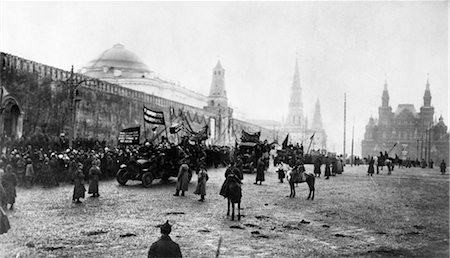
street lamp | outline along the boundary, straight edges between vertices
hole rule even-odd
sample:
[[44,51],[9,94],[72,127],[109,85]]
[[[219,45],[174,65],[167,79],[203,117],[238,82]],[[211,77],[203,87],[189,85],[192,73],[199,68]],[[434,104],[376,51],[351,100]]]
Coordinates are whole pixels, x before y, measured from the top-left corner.
[[71,127],[70,125],[69,142],[69,148],[73,148],[73,143],[75,139],[76,133],[76,102],[80,100],[76,98],[76,91],[78,87],[82,84],[90,81],[94,81],[95,80],[86,79],[80,80],[82,81],[77,81],[74,77],[74,69],[72,64],[71,69],[70,77],[65,81],[64,82],[69,88],[69,101],[70,121]]

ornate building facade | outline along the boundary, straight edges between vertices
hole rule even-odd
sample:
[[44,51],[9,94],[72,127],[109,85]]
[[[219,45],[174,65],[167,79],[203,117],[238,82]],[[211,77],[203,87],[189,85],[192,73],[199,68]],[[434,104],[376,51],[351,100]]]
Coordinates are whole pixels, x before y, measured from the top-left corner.
[[441,115],[438,121],[434,121],[434,108],[431,104],[431,94],[429,80],[427,80],[426,87],[423,98],[423,105],[417,113],[413,104],[399,104],[394,113],[389,103],[389,94],[386,80],[385,82],[381,100],[381,105],[378,111],[378,120],[371,117],[366,127],[364,138],[362,142],[362,154],[364,158],[371,155],[379,155],[379,152],[387,151],[391,157],[397,155],[403,159],[408,159],[406,158],[438,162],[442,160],[449,161],[449,133]]
[[305,145],[311,143],[311,149],[326,149],[327,136],[323,126],[319,100],[316,102],[312,125],[308,128],[308,122],[303,112],[302,89],[300,83],[300,78],[299,73],[298,62],[296,59],[293,81],[291,88],[289,105],[288,108],[288,115],[283,124],[283,133],[289,133],[289,139],[292,144],[297,143]]

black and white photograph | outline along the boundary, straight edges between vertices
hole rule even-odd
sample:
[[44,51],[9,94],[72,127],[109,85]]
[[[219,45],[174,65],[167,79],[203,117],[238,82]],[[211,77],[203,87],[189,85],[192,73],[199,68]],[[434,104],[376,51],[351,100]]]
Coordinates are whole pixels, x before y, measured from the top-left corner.
[[0,258],[69,257],[422,257],[449,257],[450,170],[449,5],[448,1],[62,1],[0,1]]

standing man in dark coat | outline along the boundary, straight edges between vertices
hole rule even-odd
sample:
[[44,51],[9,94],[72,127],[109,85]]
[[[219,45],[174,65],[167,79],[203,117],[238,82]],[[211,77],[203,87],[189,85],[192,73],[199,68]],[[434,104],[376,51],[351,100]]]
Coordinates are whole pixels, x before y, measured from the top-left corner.
[[440,165],[440,172],[443,174],[445,174],[447,165],[446,164],[444,160],[443,159]]
[[314,163],[314,173],[316,177],[320,177],[321,173],[321,159],[318,157],[317,157]]
[[258,160],[257,165],[256,179],[254,184],[258,184],[259,181],[260,186],[264,180],[265,182],[265,177],[264,173],[266,166],[266,165],[262,157],[261,156]]
[[78,199],[82,198],[85,198],[85,192],[86,190],[83,183],[84,178],[83,167],[83,166],[80,162],[78,165],[78,169],[75,173],[74,178],[74,184],[73,201],[76,203],[83,203]]
[[97,159],[96,159],[92,161],[92,165],[89,171],[90,180],[89,183],[88,193],[93,195],[91,196],[93,197],[98,197],[100,196],[98,192],[99,192],[99,178],[102,173],[101,174],[100,165],[100,161]]
[[10,210],[12,210],[15,202],[16,194],[17,179],[16,175],[12,172],[12,165],[8,164],[5,169],[5,173],[2,175],[1,182],[6,194],[6,200],[7,204],[10,204]]
[[177,178],[176,191],[177,192],[173,195],[175,196],[179,196],[181,190],[181,196],[185,196],[185,191],[188,191],[189,179],[189,166],[185,163],[184,163],[180,166],[179,171]]
[[368,174],[369,176],[373,176],[375,168],[374,169],[375,163],[375,162],[372,156],[369,161],[368,170]]
[[150,248],[148,254],[148,258],[165,257],[175,258],[182,257],[181,251],[179,245],[171,239],[169,235],[171,232],[171,225],[166,221],[167,222],[160,227],[161,233],[162,234],[159,240],[153,243]]
[[331,174],[330,165],[330,161],[328,157],[325,157],[325,176],[326,178],[324,179],[329,179],[329,177]]

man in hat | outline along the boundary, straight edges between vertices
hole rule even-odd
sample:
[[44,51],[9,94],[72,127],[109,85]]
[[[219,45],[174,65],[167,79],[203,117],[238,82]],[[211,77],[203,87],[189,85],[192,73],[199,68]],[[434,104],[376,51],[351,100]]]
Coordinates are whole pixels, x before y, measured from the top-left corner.
[[168,223],[168,219],[165,224],[163,224],[160,228],[161,234],[162,234],[159,240],[153,243],[150,248],[148,254],[148,258],[157,257],[182,257],[181,251],[179,245],[172,240],[169,236],[171,232],[171,225]]

